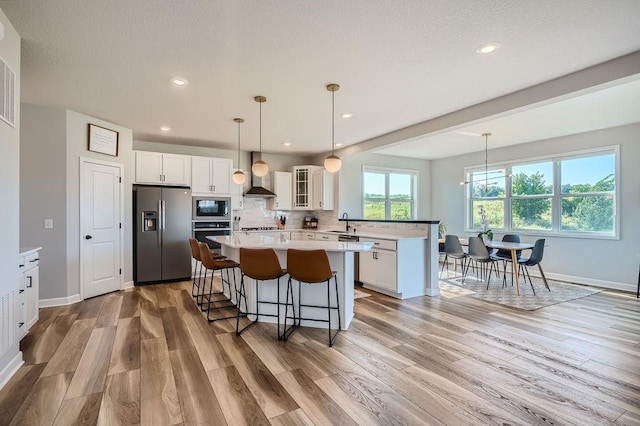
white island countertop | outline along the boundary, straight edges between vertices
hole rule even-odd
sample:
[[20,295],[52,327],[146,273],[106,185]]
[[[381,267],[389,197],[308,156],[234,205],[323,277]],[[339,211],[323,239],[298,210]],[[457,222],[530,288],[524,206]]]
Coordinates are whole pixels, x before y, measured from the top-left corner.
[[353,242],[331,241],[319,241],[293,240],[281,238],[276,232],[273,236],[267,235],[263,235],[236,233],[234,235],[226,236],[207,237],[221,244],[234,248],[273,248],[277,250],[295,249],[306,250],[322,249],[328,252],[358,252],[369,251],[374,244],[370,242]]

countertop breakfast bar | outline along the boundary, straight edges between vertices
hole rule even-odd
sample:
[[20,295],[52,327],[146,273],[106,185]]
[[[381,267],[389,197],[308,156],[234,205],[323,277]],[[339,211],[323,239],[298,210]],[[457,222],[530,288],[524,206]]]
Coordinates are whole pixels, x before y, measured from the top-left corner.
[[[240,248],[273,248],[276,252],[282,268],[286,268],[287,249],[313,250],[322,249],[327,252],[332,270],[336,272],[338,283],[338,292],[340,299],[340,314],[342,329],[348,329],[354,314],[354,252],[361,252],[370,250],[373,244],[368,242],[316,241],[294,240],[282,238],[278,235],[271,236],[259,235],[236,234],[229,236],[206,237],[221,244],[223,255],[230,259],[239,262],[240,258]],[[312,303],[316,300],[326,300],[326,284],[308,286],[303,293],[302,303]],[[277,286],[276,281],[260,281],[260,300],[274,300],[278,298],[276,292]],[[245,282],[249,310],[255,313],[255,288],[254,281],[246,277]],[[321,319],[326,318],[326,310],[312,309],[304,316]],[[288,276],[281,278],[280,293],[281,300],[285,301]],[[326,323],[311,321],[302,321],[301,325],[326,328]],[[276,306],[267,305],[261,306],[260,310],[266,314],[275,312]],[[262,322],[276,322],[275,317],[262,316],[258,319]],[[298,300],[298,286],[295,281],[293,287],[295,304]],[[337,312],[333,312],[332,322],[337,323]],[[235,282],[240,283],[239,270]]]

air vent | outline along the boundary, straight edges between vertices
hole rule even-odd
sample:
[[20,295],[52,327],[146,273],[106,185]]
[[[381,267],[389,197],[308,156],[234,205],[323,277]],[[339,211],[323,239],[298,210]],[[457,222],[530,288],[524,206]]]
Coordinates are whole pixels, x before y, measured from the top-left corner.
[[0,57],[0,118],[13,127],[15,126],[15,73]]

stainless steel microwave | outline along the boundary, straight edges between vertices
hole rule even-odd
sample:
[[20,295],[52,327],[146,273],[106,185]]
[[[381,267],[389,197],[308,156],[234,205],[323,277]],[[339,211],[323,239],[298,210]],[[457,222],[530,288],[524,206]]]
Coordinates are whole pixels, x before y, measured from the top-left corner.
[[221,219],[228,220],[230,219],[231,205],[231,199],[228,197],[201,197],[195,196],[191,198],[193,203],[192,212],[192,220],[202,220]]

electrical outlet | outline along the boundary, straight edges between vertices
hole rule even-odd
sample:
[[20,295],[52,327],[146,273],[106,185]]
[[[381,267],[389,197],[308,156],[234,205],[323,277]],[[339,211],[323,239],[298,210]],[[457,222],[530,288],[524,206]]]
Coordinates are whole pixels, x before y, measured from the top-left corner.
[[44,228],[47,229],[52,229],[53,227],[53,219],[45,219],[44,222]]

